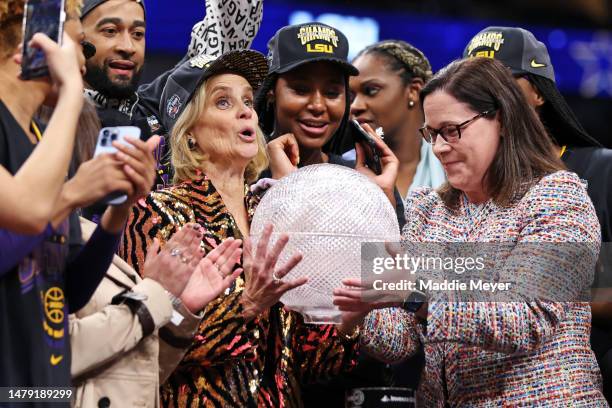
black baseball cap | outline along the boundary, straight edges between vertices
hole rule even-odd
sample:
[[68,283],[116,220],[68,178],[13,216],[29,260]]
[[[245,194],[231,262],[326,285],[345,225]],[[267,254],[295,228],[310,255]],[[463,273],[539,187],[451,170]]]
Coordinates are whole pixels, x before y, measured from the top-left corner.
[[295,25],[286,26],[278,30],[268,43],[268,58],[270,66],[270,74],[280,74],[285,73],[305,63],[320,61],[327,61],[337,64],[349,75],[358,75],[360,71],[348,62],[349,43],[344,34],[335,28],[322,23],[306,23]]
[[557,144],[571,146],[602,146],[599,142],[586,132],[559,91],[556,86],[553,66],[546,47],[542,42],[538,41],[532,33],[524,29],[515,27],[487,27],[472,38],[463,53],[463,57],[473,57],[482,56],[497,59],[505,65],[516,75],[529,74],[533,75],[531,81],[547,102],[540,110],[540,117]]
[[[85,0],[82,8],[81,15],[81,19],[82,19],[89,13],[94,9],[101,5],[103,3],[107,1],[108,0]],[[145,12],[145,18],[146,16],[146,11],[144,3],[144,0],[133,0],[137,3],[140,4]]]
[[182,63],[170,74],[162,92],[159,109],[161,122],[167,131],[171,131],[176,121],[189,103],[201,84],[207,79],[214,75],[224,73],[233,73],[243,76],[252,87],[254,92],[258,89],[266,76],[268,69],[267,60],[262,53],[252,50],[237,50],[228,52],[217,57],[208,55],[199,55]]
[[463,57],[486,57],[498,60],[508,67],[515,75],[531,74],[543,77],[555,82],[555,75],[549,54],[545,45],[536,39],[532,33],[522,28],[514,27],[502,27],[492,26],[484,29],[473,37],[464,50]]

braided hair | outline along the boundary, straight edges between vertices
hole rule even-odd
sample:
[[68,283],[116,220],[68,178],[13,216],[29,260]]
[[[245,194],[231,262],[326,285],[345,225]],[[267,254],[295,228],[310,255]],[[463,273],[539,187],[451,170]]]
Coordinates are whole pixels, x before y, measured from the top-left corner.
[[425,55],[418,49],[405,41],[397,40],[384,40],[371,45],[360,51],[355,58],[355,60],[363,55],[374,54],[385,58],[388,63],[391,70],[399,74],[406,87],[414,78],[421,78],[426,84],[433,75],[430,63]]
[[601,147],[601,144],[594,138],[587,133],[561,94],[552,80],[538,75],[529,74],[525,74],[526,79],[535,86],[544,98],[545,102],[540,108],[539,115],[540,119],[545,126],[550,136],[558,145],[579,146],[594,146]]

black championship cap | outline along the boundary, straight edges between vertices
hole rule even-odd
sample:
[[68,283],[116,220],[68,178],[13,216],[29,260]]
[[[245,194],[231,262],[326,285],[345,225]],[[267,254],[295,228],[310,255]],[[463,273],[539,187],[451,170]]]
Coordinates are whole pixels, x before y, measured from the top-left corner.
[[555,73],[546,46],[535,38],[533,34],[525,29],[513,27],[492,27],[486,28],[473,37],[464,50],[463,57],[486,57],[498,60],[508,67],[513,73],[518,75],[528,73],[541,76],[555,82]]
[[286,26],[277,31],[268,43],[268,58],[270,65],[270,74],[276,73],[280,74],[285,73],[305,63],[320,61],[328,61],[338,64],[349,75],[358,75],[359,71],[354,66],[348,62],[349,43],[343,33],[333,27],[320,23],[306,23],[297,25]]
[[266,76],[268,71],[267,61],[264,55],[257,51],[251,50],[238,50],[229,52],[217,57],[206,55],[200,55],[186,61],[180,65],[170,74],[162,92],[159,110],[162,124],[170,133],[175,123],[202,83],[213,75],[224,73],[233,73],[243,76],[252,87],[254,92],[258,89]]
[[[81,19],[82,19],[89,13],[94,9],[99,6],[103,3],[107,1],[108,0],[85,0],[83,4],[82,10],[81,13]],[[133,0],[137,3],[140,4],[143,8],[144,11],[145,9],[144,0]],[[146,10],[145,12],[145,17],[146,15]]]

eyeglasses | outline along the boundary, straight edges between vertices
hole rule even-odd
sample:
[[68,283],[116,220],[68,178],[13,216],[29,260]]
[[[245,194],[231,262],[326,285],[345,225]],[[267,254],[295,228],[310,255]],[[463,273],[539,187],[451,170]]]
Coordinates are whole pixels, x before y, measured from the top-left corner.
[[448,143],[456,143],[461,137],[461,129],[465,128],[478,119],[489,115],[495,112],[495,109],[491,109],[480,113],[475,116],[474,117],[459,124],[451,124],[438,129],[435,129],[428,126],[425,126],[419,129],[420,132],[426,142],[432,145],[436,143],[437,137],[439,135]]

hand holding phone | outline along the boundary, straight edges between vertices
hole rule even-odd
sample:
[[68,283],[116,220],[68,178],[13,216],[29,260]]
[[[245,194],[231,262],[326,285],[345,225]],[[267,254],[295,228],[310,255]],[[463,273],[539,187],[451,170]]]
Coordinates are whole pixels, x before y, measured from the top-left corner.
[[382,153],[379,149],[373,137],[366,131],[362,127],[356,119],[352,119],[349,124],[355,143],[360,143],[365,153],[365,165],[372,170],[376,175],[380,175],[382,172],[382,163],[381,161]]
[[[82,68],[79,64],[78,56],[78,49],[76,43],[72,40],[68,34],[64,33],[61,46],[42,33],[36,33],[30,42],[30,46],[41,50],[45,55],[49,77],[54,86],[55,86],[59,95],[63,94],[64,89],[71,89],[71,93],[75,93],[81,96],[82,100],[83,87]],[[20,65],[22,62],[22,54],[15,59]]]
[[31,46],[32,37],[37,33],[43,33],[56,43],[61,44],[63,33],[63,26],[65,19],[64,0],[28,0],[25,7],[23,22],[23,37],[21,71],[21,78],[25,80],[49,76],[49,70],[44,51],[40,48]]
[[[119,126],[115,127],[106,127],[101,129],[98,138],[94,155],[95,157],[101,154],[113,154],[118,152],[118,150],[113,144],[115,141],[123,145],[131,147],[131,144],[127,142],[126,137],[130,137],[136,139],[140,138],[140,128],[133,126]],[[123,203],[127,200],[127,196],[122,192],[117,191],[110,194],[103,200],[106,204],[113,205],[118,205]]]
[[[363,136],[368,136],[369,143],[367,148],[363,145],[367,142],[361,142],[356,146],[357,154],[357,161],[355,169],[365,175],[381,188],[393,206],[397,205],[395,197],[396,191],[395,187],[399,168],[399,161],[390,148],[381,140],[371,134],[375,132],[366,124],[367,131],[362,128]],[[357,129],[355,125],[360,125],[357,123],[351,125]]]

